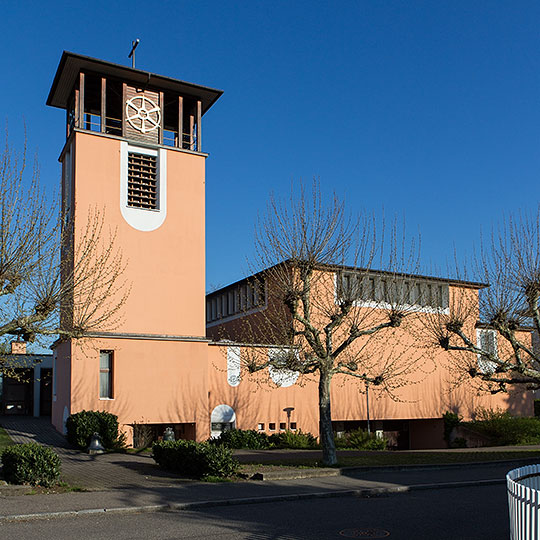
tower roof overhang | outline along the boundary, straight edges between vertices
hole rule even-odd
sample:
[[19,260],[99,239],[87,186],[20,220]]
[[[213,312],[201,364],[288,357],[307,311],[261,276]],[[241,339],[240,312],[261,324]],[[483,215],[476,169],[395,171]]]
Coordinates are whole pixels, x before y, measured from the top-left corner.
[[175,92],[183,96],[190,96],[202,102],[202,113],[204,114],[218,99],[222,95],[223,91],[195,84],[137,69],[69,52],[64,50],[46,103],[50,106],[64,109],[68,108],[68,101],[81,71],[98,73],[105,77],[115,78],[139,86],[150,86],[159,90]]

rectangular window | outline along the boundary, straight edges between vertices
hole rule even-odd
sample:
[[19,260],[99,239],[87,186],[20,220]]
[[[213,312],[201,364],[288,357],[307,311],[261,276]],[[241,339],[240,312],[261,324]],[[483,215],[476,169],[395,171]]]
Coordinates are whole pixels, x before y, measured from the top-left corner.
[[265,427],[265,424],[263,423],[259,423],[258,426],[258,430],[260,431],[264,431]]
[[286,424],[287,423],[284,422],[280,423],[280,430],[284,431],[285,429],[286,431]]
[[150,155],[132,152],[128,152],[128,183],[127,202],[128,206],[133,207],[147,209],[158,209],[158,186],[157,163],[157,156]]
[[290,429],[293,431],[297,429],[297,423],[295,422],[291,422],[290,425]]
[[[483,351],[491,355],[496,359],[498,355],[497,338],[497,332],[491,329],[477,329],[477,346]],[[494,362],[490,360],[488,355],[478,354],[478,368],[481,373],[490,375],[493,374],[497,366]]]
[[100,351],[100,367],[99,371],[100,397],[102,399],[113,399],[113,351]]
[[276,427],[276,424],[274,423],[269,423],[269,430],[271,431],[275,431]]

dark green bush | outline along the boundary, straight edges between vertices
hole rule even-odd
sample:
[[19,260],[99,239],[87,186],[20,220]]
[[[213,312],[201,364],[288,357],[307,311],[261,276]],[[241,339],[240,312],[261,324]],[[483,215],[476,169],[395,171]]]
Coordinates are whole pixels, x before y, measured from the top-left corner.
[[222,432],[219,437],[209,440],[213,444],[222,445],[228,448],[235,449],[266,449],[270,447],[269,438],[264,432],[260,432],[253,430],[230,429]]
[[305,433],[300,430],[294,431],[288,430],[274,434],[272,434],[269,438],[270,443],[273,448],[308,449],[318,448],[317,439],[310,433]]
[[125,435],[118,433],[118,419],[116,415],[102,411],[84,411],[70,415],[66,422],[67,438],[70,443],[82,449],[86,449],[90,441],[90,437],[96,432],[100,435],[103,446],[107,449],[116,449],[125,446]]
[[488,437],[493,445],[517,445],[540,444],[540,418],[530,417],[513,417],[507,411],[483,409],[476,412],[476,420],[463,424],[469,428]]
[[216,477],[229,477],[236,473],[239,463],[233,458],[231,450],[222,445],[217,445],[206,442],[201,443],[185,440],[177,441],[161,441],[153,444],[153,456],[156,463],[165,469],[177,472],[182,475],[195,478]]
[[42,446],[36,443],[29,443],[25,444],[15,445],[5,448],[0,457],[3,465],[3,473],[6,481],[13,484],[23,484],[38,485],[48,487],[56,483],[59,477],[61,465],[58,455],[50,448]]
[[335,439],[337,448],[351,448],[363,450],[386,450],[388,442],[386,439],[377,437],[376,433],[369,433],[366,431],[361,429],[357,429],[347,433],[343,436]]
[[444,439],[450,448],[451,442],[451,435],[454,429],[458,427],[462,420],[462,417],[452,412],[448,411],[443,414],[444,428]]
[[461,437],[457,437],[452,441],[451,446],[453,448],[467,448],[467,441],[465,438]]
[[345,434],[341,435],[343,436],[337,437],[335,433],[334,435],[335,445],[337,449],[344,449],[349,447],[348,444],[348,440]]

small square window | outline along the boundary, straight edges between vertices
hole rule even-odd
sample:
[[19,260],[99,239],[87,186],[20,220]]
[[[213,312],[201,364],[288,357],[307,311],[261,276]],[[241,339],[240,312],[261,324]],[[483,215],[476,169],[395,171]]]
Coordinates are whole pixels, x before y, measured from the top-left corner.
[[290,429],[292,430],[296,430],[297,428],[297,423],[295,422],[291,422],[290,425]]
[[258,430],[260,431],[264,431],[265,429],[265,424],[263,423],[259,423],[258,426]]
[[280,430],[286,430],[286,424],[287,423],[284,422],[280,423]]
[[269,423],[269,430],[271,431],[275,431],[276,429],[276,424],[274,423]]

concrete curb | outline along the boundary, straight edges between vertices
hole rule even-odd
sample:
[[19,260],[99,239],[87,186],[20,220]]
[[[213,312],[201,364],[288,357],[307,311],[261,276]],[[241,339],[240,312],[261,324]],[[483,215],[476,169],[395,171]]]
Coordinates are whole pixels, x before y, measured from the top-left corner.
[[257,504],[327,498],[349,497],[368,498],[384,496],[422,490],[462,488],[493,485],[506,483],[506,479],[483,480],[441,483],[437,484],[420,484],[405,486],[367,488],[349,490],[340,490],[257,497],[202,501],[125,507],[90,509],[71,511],[49,512],[0,516],[0,524],[17,521],[25,521],[84,516],[92,515],[142,513],[165,511],[184,511],[223,506],[231,506],[251,504]]

